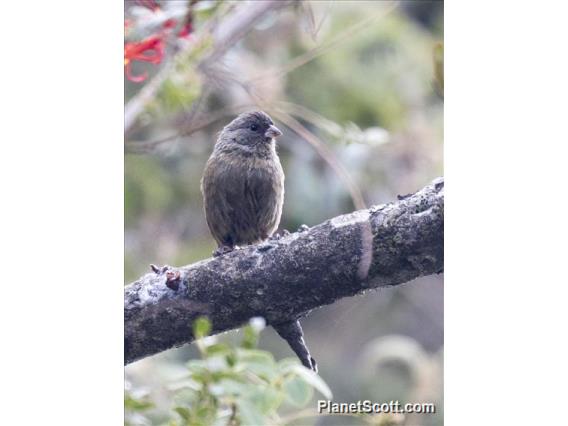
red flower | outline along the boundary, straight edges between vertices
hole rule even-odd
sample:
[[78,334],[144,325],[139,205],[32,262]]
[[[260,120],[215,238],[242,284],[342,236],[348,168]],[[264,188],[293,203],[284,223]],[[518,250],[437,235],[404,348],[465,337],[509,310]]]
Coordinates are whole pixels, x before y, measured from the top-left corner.
[[124,48],[124,61],[127,78],[134,82],[141,82],[147,79],[147,71],[138,76],[132,75],[131,70],[132,62],[137,61],[146,62],[154,64],[158,64],[162,61],[164,54],[164,43],[162,34],[158,34],[149,37],[139,42],[126,42]]
[[[132,75],[132,62],[135,61],[147,62],[155,65],[161,63],[165,53],[165,39],[177,25],[177,20],[170,18],[163,23],[162,28],[159,32],[139,42],[126,42],[124,46],[124,60],[126,75],[128,79],[134,82],[141,82],[147,79],[148,73],[146,72],[137,76]],[[186,38],[193,32],[193,19],[191,7],[185,18],[182,27],[176,36]],[[136,0],[136,4],[147,8],[155,12],[160,10],[157,0]],[[125,19],[125,33],[128,33],[132,25],[131,20]],[[199,0],[191,0],[190,7],[194,5]]]
[[178,34],[178,37],[185,38],[189,36],[193,31],[193,28],[192,21],[190,20],[184,24],[180,30]]
[[180,30],[178,34],[178,37],[183,38],[187,38],[193,31],[193,6],[200,0],[191,0],[190,3],[190,7],[187,13],[183,22],[182,28]]
[[163,24],[163,28],[165,29],[169,29],[173,28],[177,25],[177,21],[175,19],[171,18],[168,18]]

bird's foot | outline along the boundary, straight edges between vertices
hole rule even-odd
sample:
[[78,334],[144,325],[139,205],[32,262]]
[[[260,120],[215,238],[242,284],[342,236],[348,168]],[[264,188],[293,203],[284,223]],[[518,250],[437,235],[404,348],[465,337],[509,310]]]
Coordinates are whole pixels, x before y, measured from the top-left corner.
[[288,230],[284,229],[279,233],[274,233],[271,237],[270,235],[269,240],[279,240],[284,237],[290,235],[290,233]]
[[216,257],[232,252],[232,251],[240,249],[240,247],[238,246],[231,246],[223,245],[214,250],[213,252],[213,256]]

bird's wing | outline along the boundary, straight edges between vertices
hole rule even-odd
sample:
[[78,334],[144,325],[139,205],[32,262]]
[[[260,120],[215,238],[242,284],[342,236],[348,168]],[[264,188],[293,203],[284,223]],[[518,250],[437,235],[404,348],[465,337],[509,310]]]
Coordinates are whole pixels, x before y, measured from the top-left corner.
[[260,167],[252,168],[248,172],[244,188],[246,204],[252,220],[259,231],[258,239],[264,239],[271,235],[277,226],[280,220],[284,191],[282,179],[282,174],[273,162],[268,162]]

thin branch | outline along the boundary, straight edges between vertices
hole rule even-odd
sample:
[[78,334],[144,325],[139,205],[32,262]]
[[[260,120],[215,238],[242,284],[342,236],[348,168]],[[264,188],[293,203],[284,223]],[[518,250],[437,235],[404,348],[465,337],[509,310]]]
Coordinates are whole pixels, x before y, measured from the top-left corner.
[[343,127],[335,122],[308,108],[302,105],[290,102],[281,101],[283,102],[275,102],[275,108],[280,109],[302,120],[312,124],[318,128],[327,132],[333,135],[336,135],[343,130]]
[[355,208],[362,209],[366,207],[362,193],[348,171],[337,158],[333,151],[314,134],[288,114],[295,115],[325,130],[329,131],[339,125],[305,107],[287,102],[277,102],[278,108],[274,109],[263,106],[260,99],[256,99],[256,104],[239,105],[220,109],[198,120],[191,118],[186,128],[180,132],[160,139],[148,142],[126,142],[126,152],[139,154],[151,152],[160,145],[178,138],[189,135],[229,115],[246,111],[256,107],[264,108],[291,129],[313,146],[316,151],[330,166],[347,188]]
[[289,115],[276,110],[268,109],[269,113],[311,144],[317,152],[330,166],[346,186],[356,209],[364,209],[366,206],[363,196],[359,188],[351,176],[349,172],[336,157],[333,151],[314,134],[311,132],[297,120]]
[[190,135],[208,126],[225,117],[245,111],[255,107],[257,105],[249,104],[242,104],[244,105],[228,106],[230,107],[221,108],[215,111],[203,114],[198,118],[194,117],[186,123],[183,130],[174,134],[165,137],[160,139],[149,141],[128,141],[125,145],[126,152],[133,153],[145,153],[152,152],[154,149],[163,144],[174,140],[181,137]]
[[302,66],[310,62],[350,38],[358,32],[369,25],[377,19],[385,16],[395,9],[399,1],[394,1],[385,9],[370,16],[348,27],[329,40],[294,58],[275,72],[273,71],[256,76],[245,83],[249,84],[260,80],[271,79],[277,77],[281,77]]
[[211,320],[213,334],[240,327],[253,317],[262,315],[271,326],[297,320],[316,308],[333,303],[341,298],[357,295],[374,288],[403,284],[418,277],[438,273],[443,269],[443,235],[444,179],[439,178],[418,192],[389,204],[376,206],[331,219],[306,231],[299,231],[277,240],[270,240],[223,255],[178,268],[156,269],[125,288],[124,310],[125,324],[125,364],[195,340],[190,326],[196,318],[205,315]]

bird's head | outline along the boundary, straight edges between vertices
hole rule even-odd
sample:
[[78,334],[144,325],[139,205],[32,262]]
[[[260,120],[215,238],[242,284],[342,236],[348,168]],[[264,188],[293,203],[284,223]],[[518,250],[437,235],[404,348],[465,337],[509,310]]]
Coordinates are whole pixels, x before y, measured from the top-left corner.
[[268,146],[273,145],[274,139],[283,134],[274,124],[269,115],[261,111],[255,111],[241,114],[225,127],[220,134],[217,144],[227,148],[233,147],[235,148],[239,147],[249,151],[253,151],[259,149],[264,149]]

